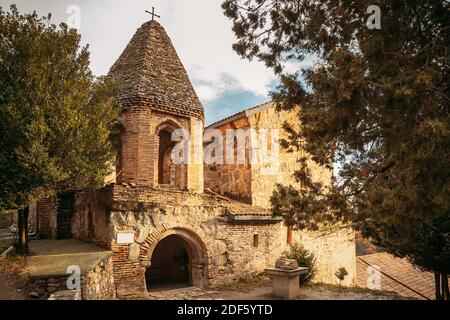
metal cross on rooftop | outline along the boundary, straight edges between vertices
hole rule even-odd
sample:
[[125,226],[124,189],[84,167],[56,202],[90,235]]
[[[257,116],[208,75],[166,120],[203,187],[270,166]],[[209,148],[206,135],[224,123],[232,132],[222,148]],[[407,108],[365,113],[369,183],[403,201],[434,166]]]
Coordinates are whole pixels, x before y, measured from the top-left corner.
[[152,7],[152,11],[151,12],[147,10],[145,12],[149,13],[152,17],[152,22],[154,19],[154,17],[160,18],[160,16],[154,13],[155,11],[154,12],[154,7]]

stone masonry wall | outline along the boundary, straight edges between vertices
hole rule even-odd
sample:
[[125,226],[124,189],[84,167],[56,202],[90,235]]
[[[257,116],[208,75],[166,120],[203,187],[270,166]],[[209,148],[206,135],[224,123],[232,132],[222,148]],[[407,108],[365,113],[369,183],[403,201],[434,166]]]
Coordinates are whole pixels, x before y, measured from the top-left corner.
[[105,205],[108,201],[108,194],[102,191],[85,191],[75,193],[74,205],[74,209],[71,226],[72,236],[74,239],[78,239],[82,241],[95,243],[105,248],[109,248],[111,244],[112,234],[111,226],[109,222],[109,214],[108,209]]
[[[263,272],[266,267],[273,266],[276,259],[288,248],[287,239],[287,229],[282,222],[232,222],[227,219],[226,209],[222,203],[210,195],[171,190],[155,190],[148,188],[120,184],[107,186],[100,194],[90,198],[102,203],[103,210],[94,210],[96,232],[93,241],[112,249],[115,284],[118,296],[122,298],[146,296],[147,289],[144,277],[146,269],[150,266],[152,251],[160,240],[169,235],[176,234],[187,242],[193,254],[193,277],[197,286],[215,286],[231,282],[237,279]],[[349,285],[353,284],[355,263],[354,233],[345,229],[320,232],[293,231],[293,241],[302,244],[316,255],[318,262],[318,271],[315,281],[336,284],[340,284],[334,273],[343,266],[349,274],[342,284]],[[134,233],[134,241],[130,244],[117,244],[117,234],[122,232]],[[73,222],[73,233],[81,237],[86,231],[82,224]],[[82,219],[83,206],[76,205],[74,219]],[[77,196],[77,201],[85,203],[90,196],[86,194]]]
[[116,294],[113,267],[113,263],[112,256],[110,256],[105,259],[101,261],[91,270],[86,273],[82,278],[82,300],[112,300],[116,299]]
[[249,223],[227,224],[219,224],[215,237],[216,261],[214,261],[217,277],[211,280],[212,285],[219,285],[250,276],[254,276],[263,272],[265,268],[273,266],[278,258],[287,247],[286,236],[287,230],[282,223],[261,224],[259,223]]
[[[131,296],[141,296],[146,294],[146,287],[143,274],[150,263],[152,250],[161,239],[170,234],[176,234],[185,239],[193,251],[194,269],[194,284],[202,286],[217,285],[241,277],[263,271],[265,267],[273,264],[274,260],[282,250],[286,241],[286,228],[279,223],[273,224],[269,223],[238,225],[229,224],[224,216],[225,208],[219,204],[215,198],[200,194],[172,191],[154,191],[143,188],[116,185],[112,187],[113,199],[111,211],[111,222],[114,236],[112,244],[115,278],[118,295],[122,297]],[[122,245],[116,243],[117,235],[121,232],[133,232],[135,236],[134,243]],[[254,234],[258,235],[258,247],[253,246]]]
[[[270,197],[276,188],[276,184],[289,185],[300,187],[299,183],[294,180],[294,173],[299,167],[298,160],[304,156],[303,150],[288,152],[280,146],[279,151],[279,162],[271,161],[270,164],[266,164],[261,161],[254,165],[252,165],[251,172],[252,179],[251,183],[252,197],[252,204],[270,209]],[[269,108],[252,115],[248,118],[251,127],[258,131],[262,128],[279,130],[279,140],[288,138],[287,134],[282,127],[285,121],[297,128],[299,127],[297,115],[295,111],[278,111],[274,108]],[[332,172],[316,165],[310,164],[310,169],[314,179],[327,185],[331,182]],[[269,144],[269,153],[271,147]]]
[[[82,300],[112,300],[116,299],[116,294],[112,261],[112,257],[110,254],[109,256],[101,260],[91,269],[81,275],[81,286]],[[58,291],[63,291],[67,290],[67,282],[68,276],[64,275],[65,276],[59,276],[36,279],[31,279],[31,286],[34,287],[37,292],[40,296],[48,296]]]
[[[252,171],[249,159],[249,140],[245,136],[245,140],[240,142],[245,144],[245,148],[244,163],[238,163],[237,140],[228,141],[226,134],[226,130],[241,130],[245,131],[250,128],[246,118],[242,118],[232,123],[225,124],[217,129],[221,131],[223,136],[223,143],[222,158],[224,163],[204,164],[204,182],[205,188],[209,189],[216,193],[221,194],[236,200],[251,204],[252,202],[252,192],[251,188],[252,176]],[[233,148],[234,160],[229,164],[226,153],[229,147]]]
[[[278,150],[279,158],[269,158],[265,162],[259,155],[258,144],[249,145],[246,139],[245,154],[245,164],[221,164],[205,165],[205,186],[215,192],[261,207],[270,208],[270,197],[278,184],[300,186],[294,179],[294,173],[299,167],[298,160],[305,155],[302,150],[288,152],[280,146]],[[278,130],[279,140],[288,138],[286,132],[282,127],[284,122],[288,122],[295,128],[299,128],[297,115],[295,111],[278,111],[273,107],[263,108],[263,109],[248,116],[244,116],[229,123],[224,124],[217,128],[223,133],[225,146],[226,142],[225,134],[227,129],[240,129],[245,130],[254,129],[259,135],[266,129],[267,155],[276,154],[276,150],[270,142],[271,130]],[[316,165],[311,162],[310,167],[315,180],[327,184],[331,183],[332,172]],[[256,161],[250,165],[249,160],[250,152],[258,157]],[[235,158],[238,151],[234,150]]]
[[[299,167],[298,160],[305,155],[302,150],[292,152],[288,152],[280,146],[277,151],[270,141],[272,130],[278,130],[279,140],[288,138],[286,133],[282,126],[285,121],[298,128],[298,119],[295,111],[277,111],[273,106],[261,110],[247,117],[243,116],[229,123],[224,124],[217,128],[223,135],[224,145],[227,145],[226,130],[231,129],[240,129],[246,131],[253,128],[260,136],[266,129],[267,153],[268,157],[265,161],[260,155],[258,144],[249,145],[249,139],[245,139],[245,164],[211,164],[205,165],[205,187],[213,191],[250,204],[270,209],[270,197],[278,184],[300,186],[294,179],[294,173]],[[332,172],[316,165],[311,162],[310,167],[315,180],[327,184],[331,182]],[[257,161],[250,164],[250,153],[256,156]],[[234,154],[237,160],[237,150],[235,149]],[[278,158],[270,156],[278,153]]]
[[[293,231],[293,241],[303,245],[306,249],[310,251],[315,255],[317,262],[317,272],[312,282],[349,286],[354,286],[356,279],[356,262],[355,235],[354,231],[349,228],[334,228],[334,229],[318,231]],[[342,282],[335,275],[339,268],[344,267],[348,273]]]
[[235,165],[231,166],[223,164],[216,164],[205,166],[205,188],[209,189],[216,193],[221,194],[233,199],[247,203],[251,203],[251,170],[249,165]]
[[[117,181],[120,182],[152,187],[158,187],[158,166],[159,144],[158,132],[165,127],[169,127],[172,129],[185,129],[193,136],[201,135],[202,125],[199,130],[194,126],[195,120],[202,122],[202,119],[190,118],[184,116],[152,111],[147,107],[138,107],[134,106],[123,112],[122,117],[123,130],[120,138],[121,148],[119,154],[119,158],[118,166],[116,170],[118,176]],[[177,174],[180,180],[176,183],[182,189],[187,189],[198,192],[203,192],[203,166],[199,164],[193,163],[177,166],[182,171]],[[201,148],[197,148],[200,153],[202,153]],[[200,154],[200,159],[204,158]]]

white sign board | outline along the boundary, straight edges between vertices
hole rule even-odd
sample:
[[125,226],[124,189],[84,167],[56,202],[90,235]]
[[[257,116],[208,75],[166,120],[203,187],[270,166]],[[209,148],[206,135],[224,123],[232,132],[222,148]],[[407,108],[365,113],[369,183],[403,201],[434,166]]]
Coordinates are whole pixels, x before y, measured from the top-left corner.
[[122,233],[117,233],[117,244],[130,244],[134,243],[134,233],[130,232],[120,232]]

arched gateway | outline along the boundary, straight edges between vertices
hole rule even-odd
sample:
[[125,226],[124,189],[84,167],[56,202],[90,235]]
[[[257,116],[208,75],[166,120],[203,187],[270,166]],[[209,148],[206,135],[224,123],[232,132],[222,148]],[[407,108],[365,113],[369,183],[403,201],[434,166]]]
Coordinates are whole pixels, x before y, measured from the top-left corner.
[[191,230],[184,228],[173,228],[165,231],[160,230],[152,234],[143,245],[149,248],[141,251],[141,263],[146,267],[145,278],[146,287],[148,291],[181,287],[186,286],[191,286],[202,287],[207,286],[209,269],[208,256],[208,248],[200,236]]

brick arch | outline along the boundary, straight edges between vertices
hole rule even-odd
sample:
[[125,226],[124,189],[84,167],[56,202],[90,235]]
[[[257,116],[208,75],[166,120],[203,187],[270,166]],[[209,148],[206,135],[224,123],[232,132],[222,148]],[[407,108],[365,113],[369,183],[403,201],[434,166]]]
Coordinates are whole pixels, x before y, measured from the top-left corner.
[[168,117],[167,117],[163,119],[156,125],[155,130],[155,135],[158,136],[160,132],[160,131],[165,130],[169,131],[171,134],[175,129],[179,129],[183,128],[182,124],[178,121],[175,119]]
[[[186,188],[187,180],[187,175],[186,168],[181,165],[173,165],[170,157],[173,147],[176,145],[177,141],[172,141],[171,136],[175,130],[183,128],[182,124],[177,120],[171,117],[164,117],[157,122],[154,131],[154,137],[155,141],[154,150],[155,157],[154,158],[154,185],[171,185],[181,189]],[[160,136],[163,131],[164,135]]]
[[210,278],[211,278],[211,263],[212,247],[211,242],[201,228],[193,224],[187,223],[163,223],[162,225],[149,235],[146,239],[140,246],[140,264],[147,269],[150,265],[151,258],[154,250],[158,242],[170,235],[178,235],[190,245],[193,253],[193,264],[198,273],[193,275],[194,281],[194,285],[199,286],[207,286]]

